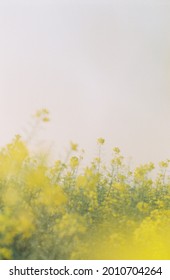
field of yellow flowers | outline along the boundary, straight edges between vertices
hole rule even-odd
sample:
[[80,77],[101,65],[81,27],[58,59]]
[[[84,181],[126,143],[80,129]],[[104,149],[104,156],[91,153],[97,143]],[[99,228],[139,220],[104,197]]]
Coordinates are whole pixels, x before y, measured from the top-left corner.
[[[170,179],[167,173],[169,161],[161,162],[160,167],[153,179],[151,174],[154,169],[153,163],[142,165],[131,171],[125,164],[119,148],[114,148],[110,166],[105,166],[102,162],[100,153],[105,141],[101,137],[97,141],[99,156],[92,161],[90,165],[79,171],[82,158],[76,143],[70,143],[70,155],[67,162],[56,160],[54,165],[50,166],[38,156],[30,154],[26,144],[19,135],[14,138],[12,142],[0,150],[0,259],[20,259],[24,260],[31,259],[47,260],[52,259],[120,259],[170,259]],[[39,112],[38,118],[42,118],[45,123],[49,119]]]

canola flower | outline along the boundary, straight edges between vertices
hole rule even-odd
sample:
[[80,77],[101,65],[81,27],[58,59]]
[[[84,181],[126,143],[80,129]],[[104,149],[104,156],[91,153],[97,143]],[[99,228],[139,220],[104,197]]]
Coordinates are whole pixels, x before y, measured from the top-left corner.
[[[89,166],[78,172],[81,161],[81,157],[77,144],[71,142],[69,158],[67,163],[57,159],[52,167],[39,157],[31,154],[26,144],[18,134],[10,144],[0,150],[0,259],[6,260],[11,259],[126,259],[170,259],[170,179],[167,171],[169,164],[169,160],[160,163],[160,168],[154,180],[151,175],[155,167],[152,163],[142,165],[133,170],[129,170],[118,147],[113,148],[113,157],[109,166],[102,165],[101,153],[94,159]],[[38,111],[37,116],[44,123],[44,117],[49,111]],[[97,140],[100,150],[105,141],[102,137]]]

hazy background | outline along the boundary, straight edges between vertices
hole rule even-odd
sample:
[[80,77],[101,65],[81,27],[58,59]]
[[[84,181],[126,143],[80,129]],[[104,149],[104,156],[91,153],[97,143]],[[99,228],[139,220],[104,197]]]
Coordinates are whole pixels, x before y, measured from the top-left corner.
[[[0,147],[12,139],[15,134],[19,133],[26,135],[32,115],[38,109],[43,107],[48,108],[51,114],[51,122],[41,131],[39,138],[45,140],[40,144],[47,146],[53,143],[52,154],[63,155],[71,140],[78,142],[80,147],[84,148],[90,159],[96,154],[96,138],[101,137],[106,138],[105,154],[107,159],[113,146],[119,146],[125,156],[131,156],[136,163],[151,161],[156,162],[163,159],[170,158],[170,1],[164,0],[79,0],[0,0]],[[40,146],[39,141],[37,137],[37,145]]]

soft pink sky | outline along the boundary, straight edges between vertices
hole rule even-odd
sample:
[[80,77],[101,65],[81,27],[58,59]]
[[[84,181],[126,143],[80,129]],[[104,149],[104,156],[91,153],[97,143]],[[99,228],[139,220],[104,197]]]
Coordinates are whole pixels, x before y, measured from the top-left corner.
[[0,0],[0,146],[12,140],[13,135],[20,133],[25,134],[25,129],[29,129],[30,116],[39,108],[45,107],[50,110],[52,121],[40,134],[47,146],[54,142],[54,152],[62,155],[68,146],[70,140],[78,142],[82,148],[85,148],[90,158],[96,154],[96,138],[101,137],[106,138],[105,154],[107,158],[112,146],[119,146],[124,154],[133,158],[135,162],[159,161],[170,157],[170,34],[170,2],[166,0],[111,0],[76,1],[64,0],[31,0]]

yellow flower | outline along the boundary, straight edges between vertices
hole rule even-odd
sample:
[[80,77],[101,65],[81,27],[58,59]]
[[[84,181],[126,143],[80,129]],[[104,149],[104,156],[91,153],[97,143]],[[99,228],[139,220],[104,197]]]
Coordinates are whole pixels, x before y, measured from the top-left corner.
[[73,151],[77,151],[78,145],[78,144],[71,142],[70,141],[71,150]]
[[99,138],[98,137],[97,142],[99,145],[103,145],[105,143],[105,139],[103,138]]
[[1,258],[4,259],[8,260],[12,258],[12,253],[10,249],[6,248],[0,248],[0,260]]
[[43,108],[43,109],[38,110],[34,116],[36,118],[43,121],[44,122],[49,122],[50,121],[49,116],[49,111],[47,109]]
[[71,169],[72,167],[73,169],[77,167],[79,165],[79,161],[78,157],[75,156],[71,157],[70,162]]
[[136,206],[139,211],[144,212],[148,210],[149,209],[148,205],[149,204],[142,201],[140,202],[138,202],[137,206]]
[[168,168],[169,162],[169,160],[165,161],[161,161],[159,164],[160,167],[164,168]]
[[34,230],[35,230],[34,223],[33,218],[34,220],[32,213],[28,212],[25,212],[24,214],[23,210],[19,215],[17,220],[16,223],[16,229],[19,234],[21,233],[23,236],[23,237],[27,238],[30,237]]
[[114,147],[113,150],[116,154],[119,154],[120,153],[120,149],[118,147]]
[[41,120],[44,122],[49,122],[51,120],[47,117],[45,117]]
[[63,191],[60,187],[60,186],[55,185],[51,186],[48,185],[43,188],[42,191],[39,196],[37,200],[37,202],[44,206],[46,206],[48,211],[52,213],[56,206],[57,207],[58,207],[63,204],[67,201],[67,199]]
[[87,183],[87,179],[86,176],[80,175],[77,177],[76,184],[76,186],[79,187],[85,187]]

